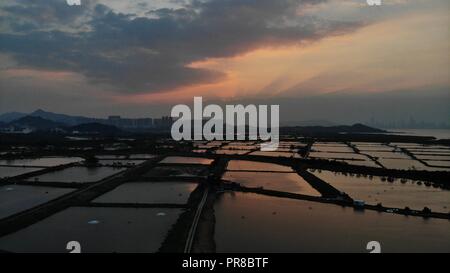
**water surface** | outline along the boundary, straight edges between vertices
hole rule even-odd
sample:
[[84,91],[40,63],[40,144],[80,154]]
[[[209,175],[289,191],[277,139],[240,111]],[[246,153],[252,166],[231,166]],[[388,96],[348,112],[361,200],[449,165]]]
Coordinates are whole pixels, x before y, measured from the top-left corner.
[[252,171],[274,171],[287,172],[291,172],[293,171],[291,167],[280,165],[278,164],[259,162],[243,160],[232,160],[228,162],[227,170]]
[[276,252],[367,252],[366,248],[367,242],[375,240],[381,242],[382,252],[450,252],[450,221],[439,219],[426,219],[419,217],[413,217],[370,211],[356,211],[351,208],[345,208],[335,205],[270,197],[248,193],[239,193],[227,192],[219,197],[214,207],[216,219],[215,230],[215,240],[217,252],[253,252],[257,253]]
[[425,206],[430,208],[434,211],[447,213],[450,212],[450,191],[432,187],[428,187],[424,185],[418,185],[410,181],[406,183],[401,183],[399,179],[394,182],[383,182],[380,177],[369,178],[355,175],[351,176],[322,170],[321,172],[315,171],[313,174],[332,185],[339,190],[347,193],[354,199],[364,200],[366,203],[374,205],[381,203],[387,207],[404,208],[408,205],[411,209],[422,210]]
[[279,157],[296,158],[300,158],[300,155],[294,152],[279,152],[273,151],[275,152],[263,151],[256,151],[249,154],[252,155],[262,156],[275,157]]
[[323,152],[310,152],[308,157],[317,158],[330,159],[334,158],[341,159],[354,159],[365,160],[369,158],[365,155],[353,153],[341,153]]
[[178,204],[186,204],[191,193],[197,187],[197,183],[179,182],[131,182],[122,185],[111,191],[95,199],[93,202],[106,203],[136,203],[151,204],[155,203]]
[[19,185],[6,185],[4,186],[0,186],[0,219],[1,219],[26,210],[42,204],[59,197],[74,190],[72,189],[52,187],[31,186]]
[[389,158],[379,158],[377,159],[385,168],[390,169],[395,169],[412,170],[416,170],[437,171],[446,171],[446,168],[432,167],[427,166],[416,160],[412,159]]
[[153,168],[143,175],[146,177],[172,176],[177,177],[204,177],[209,174],[209,170],[207,166],[202,165],[194,166],[190,165],[184,166],[170,165],[172,166],[158,166]]
[[49,182],[77,182],[81,183],[86,182],[95,182],[120,172],[126,168],[118,167],[86,167],[76,166],[74,167],[70,167],[65,169],[44,174],[26,179],[29,181],[33,181],[40,182],[38,181]]
[[196,157],[187,157],[175,156],[171,156],[163,159],[160,163],[173,164],[195,164],[210,165],[213,161],[212,159]]
[[84,158],[74,157],[42,157],[40,158],[21,159],[5,160],[0,160],[0,165],[26,166],[30,166],[49,167],[78,162],[82,161],[83,159]]
[[175,222],[183,210],[179,209],[155,208],[136,209],[132,208],[72,207],[16,232],[0,238],[0,249],[6,251],[32,253],[67,253],[66,246],[69,241],[75,240],[80,243],[82,253],[110,253],[114,252],[125,253],[145,253],[156,252],[161,245],[168,231]]
[[238,183],[245,187],[251,188],[255,188],[262,187],[265,189],[272,190],[295,193],[314,196],[321,196],[321,194],[313,188],[300,176],[296,173],[275,173],[253,172],[225,172],[222,179]]
[[42,168],[22,167],[12,167],[0,166],[0,178],[12,177],[28,173],[44,169]]

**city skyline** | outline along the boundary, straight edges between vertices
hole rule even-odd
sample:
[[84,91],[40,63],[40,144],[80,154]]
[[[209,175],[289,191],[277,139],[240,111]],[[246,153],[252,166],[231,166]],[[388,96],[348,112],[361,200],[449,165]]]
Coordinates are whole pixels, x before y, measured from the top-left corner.
[[450,253],[450,13],[450,0],[40,0],[1,0],[0,5],[0,254],[25,253],[103,253],[127,254],[139,253],[151,271],[249,271],[288,272],[283,267],[299,270],[304,264],[303,254],[340,253],[338,263],[328,262],[335,270],[345,253]]
[[9,0],[1,3],[0,52],[0,112],[30,112],[39,109],[75,115],[102,117],[120,115],[134,118],[139,117],[168,115],[173,104],[190,102],[193,96],[201,96],[212,104],[245,103],[280,104],[281,121],[326,120],[337,123],[363,122],[373,118],[384,122],[413,119],[424,122],[447,123],[450,116],[449,67],[449,2],[440,0],[384,1],[381,6],[369,6],[362,0],[296,1],[292,0],[272,1],[237,0],[229,1],[116,1],[86,0],[79,6],[68,6],[65,1],[54,0],[42,2]]

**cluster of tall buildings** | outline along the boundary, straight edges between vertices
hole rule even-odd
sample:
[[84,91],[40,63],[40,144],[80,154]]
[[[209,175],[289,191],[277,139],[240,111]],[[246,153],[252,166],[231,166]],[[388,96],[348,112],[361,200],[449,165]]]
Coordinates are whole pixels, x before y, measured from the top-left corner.
[[123,118],[120,116],[109,116],[105,121],[106,124],[115,126],[119,128],[130,129],[161,129],[170,128],[173,122],[172,118],[169,116],[164,116],[160,118]]

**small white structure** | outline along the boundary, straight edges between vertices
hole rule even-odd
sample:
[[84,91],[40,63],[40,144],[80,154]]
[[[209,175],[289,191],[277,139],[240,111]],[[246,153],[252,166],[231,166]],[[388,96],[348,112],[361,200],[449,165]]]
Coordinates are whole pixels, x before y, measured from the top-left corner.
[[359,208],[363,209],[365,205],[365,201],[363,200],[354,200],[353,203],[356,208]]

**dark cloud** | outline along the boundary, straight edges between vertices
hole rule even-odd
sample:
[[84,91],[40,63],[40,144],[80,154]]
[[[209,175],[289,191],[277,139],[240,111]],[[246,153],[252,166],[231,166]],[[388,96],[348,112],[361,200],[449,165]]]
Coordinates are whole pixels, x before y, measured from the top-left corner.
[[1,10],[5,17],[9,19],[10,27],[16,31],[20,31],[20,29],[13,28],[15,24],[32,24],[36,27],[33,29],[45,29],[57,27],[63,25],[73,24],[78,19],[88,15],[95,4],[96,6],[96,0],[84,0],[83,5],[79,6],[69,6],[65,0],[48,0],[44,1],[26,0],[17,0],[13,1],[9,0],[5,0],[5,3],[2,5]]
[[298,11],[308,5],[313,5],[324,1],[318,0],[230,0],[192,1],[183,8],[177,9],[161,9],[148,11],[149,17],[137,17],[132,14],[124,14],[115,12],[108,7],[93,1],[84,1],[81,7],[69,7],[63,0],[37,1],[25,0],[12,3],[1,9],[5,16],[1,23],[11,29],[0,34],[0,52],[12,55],[21,66],[41,69],[74,71],[83,74],[91,81],[110,84],[122,92],[156,92],[193,84],[217,81],[227,76],[221,72],[187,67],[190,63],[216,57],[229,57],[244,53],[261,47],[303,43],[320,39],[324,37],[350,31],[359,26],[358,23],[328,21],[299,15]]

